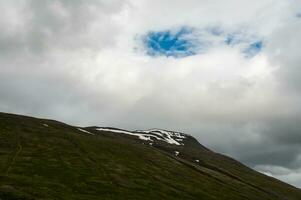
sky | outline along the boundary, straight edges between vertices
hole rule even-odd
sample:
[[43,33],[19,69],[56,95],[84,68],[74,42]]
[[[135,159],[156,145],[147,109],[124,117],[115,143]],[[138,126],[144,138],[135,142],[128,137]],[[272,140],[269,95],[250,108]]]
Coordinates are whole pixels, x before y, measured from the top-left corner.
[[301,0],[230,0],[226,1],[212,0],[33,0],[2,0],[0,7],[0,111],[55,119],[75,125],[86,126],[92,125],[117,127],[130,130],[156,128],[180,131],[192,135],[198,139],[200,143],[216,151],[230,156],[261,172],[280,179],[301,188],[301,55]]

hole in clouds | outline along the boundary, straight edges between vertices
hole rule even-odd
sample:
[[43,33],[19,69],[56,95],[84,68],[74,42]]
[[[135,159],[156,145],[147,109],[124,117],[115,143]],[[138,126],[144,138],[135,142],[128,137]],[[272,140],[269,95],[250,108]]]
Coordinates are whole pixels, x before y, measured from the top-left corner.
[[243,52],[246,56],[247,57],[249,58],[254,56],[260,52],[262,50],[263,46],[263,42],[261,41],[257,41],[255,42],[250,44]]
[[226,34],[225,41],[224,39],[225,44],[230,46],[233,47],[240,48],[242,53],[248,58],[254,57],[256,55],[262,50],[263,46],[263,41],[259,39],[255,36],[252,36],[239,33],[231,33],[227,35]]
[[240,33],[230,33],[226,35],[225,38],[224,42],[228,45],[232,46],[244,44],[249,43],[251,39],[250,40],[250,36]]
[[147,54],[151,56],[162,56],[179,58],[194,55],[197,53],[197,45],[198,43],[193,34],[193,30],[186,28],[182,28],[174,32],[170,30],[154,32],[154,31],[147,33],[143,38],[143,42],[146,49]]
[[234,34],[228,34],[225,39],[225,43],[228,45],[232,45],[231,46],[238,44],[242,42],[242,40],[238,35]]
[[258,54],[262,50],[263,46],[263,42],[255,35],[244,32],[236,31],[238,32],[226,32],[220,27],[208,27],[201,29],[183,27],[175,30],[151,31],[146,34],[142,37],[143,47],[144,51],[147,55],[155,57],[160,56],[179,58],[185,57],[202,53],[206,53],[209,49],[222,47],[225,45],[229,46],[232,48],[239,49],[241,53],[247,58],[251,58]]

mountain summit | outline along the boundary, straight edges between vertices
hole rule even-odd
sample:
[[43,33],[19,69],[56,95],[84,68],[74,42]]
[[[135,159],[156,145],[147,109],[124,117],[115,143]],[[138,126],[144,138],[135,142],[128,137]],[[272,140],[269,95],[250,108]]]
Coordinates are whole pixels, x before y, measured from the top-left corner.
[[194,138],[187,134],[159,129],[128,131],[110,127],[80,127],[72,126],[57,121],[10,114],[0,113],[0,200],[62,199],[95,200],[102,199],[106,200],[129,199],[142,200],[146,199],[201,200],[301,200],[301,190],[278,180],[255,171],[231,158],[214,152],[203,146]]

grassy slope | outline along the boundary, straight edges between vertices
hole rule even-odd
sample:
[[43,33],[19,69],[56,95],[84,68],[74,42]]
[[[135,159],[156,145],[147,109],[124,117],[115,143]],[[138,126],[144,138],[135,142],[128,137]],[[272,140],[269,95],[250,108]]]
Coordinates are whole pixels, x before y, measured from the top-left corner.
[[[256,172],[227,157],[215,153],[194,148],[167,146],[152,147],[148,145],[144,145],[139,141],[116,135],[102,134],[98,136],[89,135],[79,131],[74,127],[55,121],[38,119],[0,113],[0,199],[109,199],[190,199],[209,200],[217,199],[224,200],[249,199],[254,200],[301,199],[301,192],[297,189],[274,179],[267,177]],[[173,157],[173,150],[179,150],[181,153],[180,157]],[[193,159],[200,159],[201,163],[195,163]],[[42,125],[47,123],[49,127]]]

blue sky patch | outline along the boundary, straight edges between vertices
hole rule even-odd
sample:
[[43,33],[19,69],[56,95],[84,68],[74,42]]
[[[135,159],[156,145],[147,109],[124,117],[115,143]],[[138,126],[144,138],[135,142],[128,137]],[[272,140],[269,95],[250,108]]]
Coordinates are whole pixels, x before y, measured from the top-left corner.
[[227,36],[225,40],[225,43],[228,45],[232,45],[234,41],[234,35],[231,34]]
[[145,47],[148,55],[153,56],[160,56],[173,57],[177,58],[189,56],[197,54],[196,50],[197,42],[193,37],[193,31],[190,29],[186,28],[182,28],[177,31],[169,31],[171,30],[161,31],[156,32],[154,31],[150,32],[144,36],[143,41]]
[[256,55],[262,50],[263,46],[263,42],[259,40],[260,41],[257,41],[253,43],[250,44],[243,52],[248,58],[253,57]]
[[231,46],[231,47],[240,48],[242,53],[247,57],[245,58],[251,58],[258,54],[262,49],[263,47],[263,41],[259,39],[256,36],[252,35],[248,35],[237,32],[235,33],[230,33],[225,36],[225,41],[224,39],[225,44]]
[[184,27],[176,29],[169,29],[162,31],[151,31],[146,34],[142,36],[143,48],[146,54],[153,57],[162,56],[168,57],[181,58],[207,52],[211,48],[216,48],[220,46],[226,45],[232,48],[239,49],[242,54],[247,58],[251,58],[258,54],[262,50],[263,46],[263,42],[258,36],[244,32],[245,31],[225,32],[221,27],[215,26],[200,29],[196,29]]
[[244,43],[248,41],[248,36],[244,35],[240,33],[234,32],[236,33],[230,33],[225,36],[225,38],[224,42],[228,45],[233,46],[239,44]]

